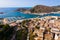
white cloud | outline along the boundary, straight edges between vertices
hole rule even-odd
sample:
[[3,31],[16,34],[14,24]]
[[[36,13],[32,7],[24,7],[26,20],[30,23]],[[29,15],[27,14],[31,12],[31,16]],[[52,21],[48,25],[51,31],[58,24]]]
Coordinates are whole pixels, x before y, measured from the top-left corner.
[[0,0],[0,7],[10,7],[15,6],[19,6],[19,2],[16,2],[16,0],[15,1],[13,0],[14,1],[10,0]]
[[23,7],[34,6],[39,4],[44,5],[58,5],[59,4],[60,6],[60,0],[53,0],[55,1],[49,0],[0,0],[0,7]]

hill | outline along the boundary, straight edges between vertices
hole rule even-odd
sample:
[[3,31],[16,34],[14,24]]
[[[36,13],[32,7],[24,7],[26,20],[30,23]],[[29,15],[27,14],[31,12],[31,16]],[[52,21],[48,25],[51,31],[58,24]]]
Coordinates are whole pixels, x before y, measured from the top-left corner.
[[[25,13],[47,13],[60,11],[60,6],[49,6],[41,5],[37,5],[29,9],[23,9],[25,8],[21,9],[21,8],[18,10],[16,11],[20,11]],[[21,11],[21,10],[22,10],[23,11]]]
[[56,11],[56,9],[48,6],[40,5],[38,5],[36,6],[31,9],[30,8],[31,13],[47,13]]

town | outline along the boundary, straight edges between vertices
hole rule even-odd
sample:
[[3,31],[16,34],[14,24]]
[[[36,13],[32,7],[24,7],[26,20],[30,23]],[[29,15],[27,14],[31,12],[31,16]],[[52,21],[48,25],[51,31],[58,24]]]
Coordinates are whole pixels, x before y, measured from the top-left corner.
[[[8,20],[6,19],[3,20],[4,25],[8,24],[10,27],[15,27],[15,31],[18,31],[19,30],[21,31],[21,29],[26,29],[27,28],[27,30],[24,31],[28,31],[26,35],[26,40],[60,40],[60,17],[57,16],[46,16],[46,17],[42,17],[42,18],[30,18],[30,19],[17,20],[18,21],[10,22],[8,23]],[[2,30],[1,27],[0,30]],[[23,33],[24,34],[24,33]],[[20,37],[21,38],[21,37]],[[19,39],[19,38],[18,38]],[[21,40],[22,40],[22,39]]]

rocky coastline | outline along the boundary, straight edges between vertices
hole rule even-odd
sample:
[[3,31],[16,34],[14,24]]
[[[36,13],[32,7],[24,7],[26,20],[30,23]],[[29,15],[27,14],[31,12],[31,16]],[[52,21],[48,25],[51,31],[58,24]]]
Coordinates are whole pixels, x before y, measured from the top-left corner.
[[22,12],[28,14],[32,14],[41,15],[53,13],[60,13],[59,11],[60,11],[60,5],[58,10],[58,7],[57,6],[53,6],[49,7],[51,6],[39,5],[37,5],[29,9],[21,8],[17,9],[17,11]]

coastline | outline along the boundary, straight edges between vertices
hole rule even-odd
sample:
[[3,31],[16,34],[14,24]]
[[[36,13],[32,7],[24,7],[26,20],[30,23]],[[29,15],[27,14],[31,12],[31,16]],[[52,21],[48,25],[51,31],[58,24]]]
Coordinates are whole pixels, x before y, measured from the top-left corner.
[[[46,14],[60,14],[60,12],[50,12],[50,13],[25,13],[26,14],[42,15],[42,16]],[[24,13],[24,12],[23,12]]]

